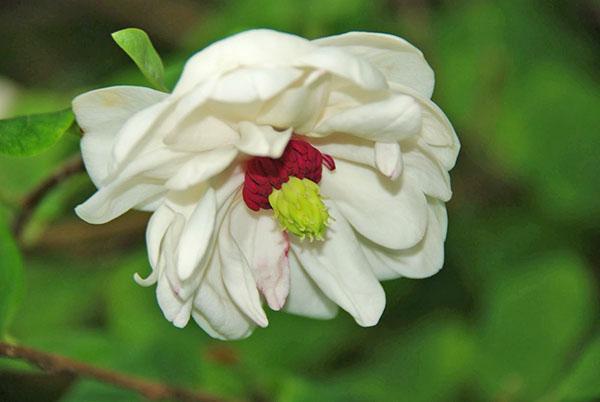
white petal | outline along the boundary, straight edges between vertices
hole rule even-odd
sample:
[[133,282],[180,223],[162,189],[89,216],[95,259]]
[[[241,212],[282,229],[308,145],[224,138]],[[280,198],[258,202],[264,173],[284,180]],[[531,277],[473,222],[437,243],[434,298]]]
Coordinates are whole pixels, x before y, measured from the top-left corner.
[[[169,207],[164,204],[162,204],[152,215],[148,222],[146,230],[146,242],[149,259],[153,272],[157,271],[162,242],[165,235],[174,218],[174,212]],[[134,278],[139,285],[146,286],[153,283],[143,279],[136,273]]]
[[202,116],[198,117],[194,115],[179,121],[177,126],[165,137],[164,143],[176,150],[191,152],[202,152],[229,145],[233,145],[237,141],[239,136],[237,132],[231,128],[228,124],[221,120],[212,116]]
[[377,168],[375,158],[374,142],[357,137],[343,134],[333,134],[320,138],[311,138],[310,143],[318,148],[320,152],[332,156],[336,161],[340,159]]
[[177,95],[187,92],[200,83],[242,66],[259,66],[263,65],[280,66],[286,66],[295,58],[314,49],[314,45],[305,39],[294,35],[263,29],[246,31],[214,43],[189,59],[185,66],[183,73],[173,93]]
[[292,129],[290,128],[284,131],[278,131],[269,126],[258,126],[250,122],[243,121],[239,123],[240,141],[235,145],[240,151],[249,155],[258,156],[265,156],[275,159],[281,156],[292,134]]
[[163,147],[142,155],[133,161],[106,185],[102,187],[84,203],[76,207],[76,213],[83,219],[90,223],[96,224],[105,223],[140,205],[145,205],[156,202],[158,197],[166,192],[162,179],[153,176],[160,176],[177,169],[178,164],[185,155],[181,155]]
[[179,191],[184,190],[209,179],[225,170],[235,158],[237,154],[235,147],[223,147],[212,150],[199,153],[181,167],[174,176],[169,179],[165,184],[166,188]]
[[[206,251],[202,253],[202,243],[199,249],[194,243],[191,248],[182,240],[184,233],[189,229],[189,242],[194,242],[198,230],[205,230],[206,228],[198,228],[191,224],[191,216],[198,211],[198,201],[208,189],[204,185],[203,187],[181,193],[171,193],[165,200],[168,206],[178,212],[174,218],[174,233],[175,239],[170,247],[164,246],[161,251],[173,256],[170,261],[172,261],[167,267],[167,275],[172,285],[181,299],[186,300],[194,296],[216,249],[218,227],[219,229],[234,198],[233,195],[219,203],[217,197],[219,192],[215,190],[215,197],[218,207],[213,231],[206,246]],[[198,262],[193,269],[193,273],[186,279],[182,279],[178,272],[178,260],[181,253],[188,253],[188,257]],[[201,220],[197,218],[196,225]]]
[[430,100],[421,96],[411,88],[399,85],[392,85],[392,90],[411,95],[419,104],[422,110],[423,122],[421,132],[418,138],[418,142],[431,152],[446,170],[451,170],[455,164],[460,148],[460,143],[452,125],[441,109],[434,103]]
[[156,290],[157,298],[158,303],[166,319],[171,322],[173,321],[183,308],[185,302],[178,298],[171,286],[165,274],[162,274],[159,279]]
[[274,310],[280,310],[285,303],[289,291],[290,281],[288,258],[289,240],[286,234],[282,232],[270,211],[253,212],[246,207],[244,203],[240,203],[237,207],[232,210],[229,231],[251,270],[255,279],[255,284],[263,295],[270,307]]
[[140,178],[135,178],[128,181],[109,185],[100,189],[91,197],[82,204],[78,205],[74,210],[80,218],[91,224],[102,224],[111,221],[139,204],[164,192],[163,186],[155,180]]
[[402,154],[401,155],[400,145],[396,142],[389,143],[377,142],[374,149],[375,155],[375,162],[377,167],[382,174],[389,177],[393,180],[397,178],[401,174],[403,165]]
[[216,177],[211,180],[211,186],[215,189],[216,193],[217,204],[220,210],[227,199],[228,200],[241,186],[244,180],[244,173],[240,165],[234,165]]
[[343,51],[334,47],[320,47],[309,53],[304,56],[299,57],[293,64],[300,67],[310,67],[327,71],[335,75],[346,79],[365,89],[372,90],[379,90],[388,88],[386,80],[382,73],[364,59],[355,56],[348,52]]
[[364,238],[360,239],[363,250],[379,279],[392,279],[401,276],[412,278],[424,278],[434,275],[442,268],[444,259],[445,217],[445,208],[443,203],[431,199],[429,203],[428,224],[426,234],[421,242],[410,249],[398,251],[386,249]]
[[289,67],[272,68],[256,67],[246,67],[234,71],[222,77],[216,84],[210,96],[213,100],[226,103],[248,103],[258,101],[264,101],[271,98],[300,78],[303,73],[301,70]]
[[405,173],[406,177],[427,195],[445,201],[450,200],[452,193],[450,185],[450,178],[447,171],[443,168],[435,161],[430,158],[424,151],[417,147],[413,147],[404,152]]
[[392,142],[401,140],[417,134],[422,128],[421,109],[416,101],[412,97],[403,95],[394,95],[382,100],[364,104],[344,110],[327,118],[316,127],[315,132],[323,134],[339,132],[354,135],[375,141],[386,142]]
[[167,97],[168,94],[144,87],[126,86],[114,86],[95,90],[82,94],[74,98],[72,102],[73,110],[76,116],[77,122],[84,132],[110,129],[116,135],[116,131],[134,114],[139,111],[159,102]]
[[82,156],[87,173],[94,184],[97,188],[101,186],[110,173],[111,159],[111,152],[116,131],[107,131],[90,131],[85,133],[81,139],[80,146]]
[[179,279],[183,281],[189,278],[199,266],[203,256],[207,253],[207,250],[214,227],[216,218],[216,203],[215,192],[212,188],[208,188],[205,193],[199,201],[194,211],[189,218],[186,223],[177,246],[178,250],[177,269]]
[[434,73],[419,50],[405,40],[396,36],[387,34],[363,32],[351,32],[343,34],[319,39],[312,42],[321,46],[335,46],[367,60],[384,74],[388,81],[411,87],[425,97],[430,99],[434,86]]
[[112,150],[112,156],[113,160],[110,169],[111,172],[118,171],[121,164],[128,156],[135,152],[139,153],[144,150],[142,145],[152,139],[156,140],[155,136],[148,135],[148,132],[153,129],[161,122],[161,118],[173,108],[173,102],[171,98],[166,99],[142,110],[133,115],[120,129],[115,138]]
[[190,318],[192,299],[189,298],[183,299],[180,294],[180,287],[178,283],[171,281],[168,274],[175,268],[174,251],[183,226],[183,217],[180,215],[175,218],[165,234],[163,249],[159,259],[158,265],[159,277],[156,291],[158,303],[166,319],[172,322],[177,326],[181,327],[185,326]]
[[159,278],[156,291],[157,293],[157,301],[166,319],[171,322],[177,327],[182,328],[186,326],[189,321],[193,304],[193,299],[184,300],[180,299],[172,288],[166,276],[164,274]]
[[292,252],[288,254],[290,269],[290,289],[284,309],[287,312],[294,314],[320,319],[329,319],[335,317],[339,307],[327,297],[323,293],[309,276],[305,272],[294,253]]
[[81,141],[81,150],[87,171],[95,185],[99,187],[102,181],[108,176],[111,159],[111,151],[116,134],[129,118],[137,112],[163,100],[167,94],[143,87],[117,86],[91,91],[78,96],[72,102],[73,109],[78,123],[85,133]]
[[332,201],[325,201],[332,219],[331,223],[327,231],[325,240],[313,242],[301,241],[295,237],[291,239],[291,246],[302,266],[308,274],[328,297],[353,316],[360,326],[373,326],[378,322],[385,306],[385,294],[380,284],[373,274],[370,266],[363,253],[351,227]]
[[223,268],[216,254],[211,260],[207,272],[200,285],[194,301],[194,308],[192,315],[196,322],[210,335],[219,339],[239,339],[244,338],[251,334],[254,324],[251,319],[241,312],[231,299],[225,288],[221,274]]
[[[219,234],[219,253],[221,264],[223,281],[229,294],[238,307],[259,325],[265,327],[269,324],[265,313],[262,308],[260,298],[254,277],[248,261],[240,248],[240,246],[231,235],[232,225],[243,225],[245,222],[238,222],[234,214],[231,211],[226,217],[222,228]],[[244,203],[240,202],[232,208],[235,211],[241,207]]]
[[256,119],[257,124],[268,125],[281,128],[289,127],[293,128],[295,132],[300,134],[312,131],[326,104],[329,92],[330,77],[322,71],[315,71],[308,75],[308,76],[303,84],[299,87],[293,87],[287,89],[279,95],[266,102]]
[[335,200],[340,211],[356,230],[369,239],[385,247],[396,249],[403,249],[414,246],[422,239],[425,232],[427,221],[427,206],[424,194],[410,182],[400,178],[395,181],[385,179],[372,169],[341,160],[336,160],[336,171],[330,172],[324,169],[321,184],[321,188],[323,195]]

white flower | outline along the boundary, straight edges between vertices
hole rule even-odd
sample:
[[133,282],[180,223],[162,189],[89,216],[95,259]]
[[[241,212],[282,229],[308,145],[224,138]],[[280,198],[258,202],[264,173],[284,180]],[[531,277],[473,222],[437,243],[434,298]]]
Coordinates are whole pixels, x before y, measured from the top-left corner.
[[78,215],[89,223],[102,224],[133,208],[153,212],[147,228],[147,245],[152,272],[147,279],[135,278],[142,285],[157,284],[157,298],[166,318],[181,328],[192,318],[211,336],[226,339],[247,337],[256,325],[264,327],[269,323],[261,302],[263,298],[270,308],[318,318],[332,318],[341,306],[363,327],[377,324],[386,303],[380,280],[400,277],[421,278],[435,274],[442,267],[447,221],[445,203],[451,196],[448,171],[454,166],[460,144],[447,118],[430,99],[434,83],[433,73],[418,49],[401,39],[390,35],[356,32],[312,41],[271,30],[251,30],[217,42],[190,58],[172,94],[139,87],[114,87],[91,91],[76,98],[72,106],[85,135],[80,146],[87,169],[99,191],[76,209]]

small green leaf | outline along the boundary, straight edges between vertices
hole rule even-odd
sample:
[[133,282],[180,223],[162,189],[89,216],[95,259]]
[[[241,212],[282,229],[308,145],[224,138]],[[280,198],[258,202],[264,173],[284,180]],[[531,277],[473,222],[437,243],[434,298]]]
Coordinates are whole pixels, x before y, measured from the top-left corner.
[[0,216],[0,339],[4,338],[6,330],[14,314],[23,290],[23,281],[22,262],[19,250],[14,241],[4,220]]
[[54,145],[69,128],[73,125],[74,119],[74,115],[70,109],[66,109],[61,111],[49,113],[21,116],[9,119],[0,120],[0,153],[16,156],[27,156],[39,153]]
[[143,30],[135,28],[128,28],[113,33],[112,36],[115,41],[135,63],[149,82],[158,90],[167,91],[164,81],[164,67],[161,59],[154,47],[148,35]]

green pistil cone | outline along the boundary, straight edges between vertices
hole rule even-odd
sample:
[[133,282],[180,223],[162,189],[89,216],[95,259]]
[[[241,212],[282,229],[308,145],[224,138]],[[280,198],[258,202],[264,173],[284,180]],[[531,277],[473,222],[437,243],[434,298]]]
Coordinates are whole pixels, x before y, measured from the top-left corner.
[[327,209],[321,198],[318,185],[309,179],[300,179],[296,177],[290,177],[288,181],[282,185],[280,190],[274,189],[269,196],[269,202],[273,209],[275,216],[283,229],[303,239],[307,236],[311,241],[314,239],[323,240],[325,232],[327,227],[329,216]]

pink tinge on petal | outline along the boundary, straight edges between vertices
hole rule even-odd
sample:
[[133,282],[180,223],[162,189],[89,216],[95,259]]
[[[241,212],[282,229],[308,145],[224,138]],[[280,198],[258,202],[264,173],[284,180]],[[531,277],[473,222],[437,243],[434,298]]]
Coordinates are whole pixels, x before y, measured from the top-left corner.
[[289,237],[286,232],[282,232],[284,240],[284,247],[275,264],[268,259],[257,259],[254,269],[256,277],[257,287],[264,297],[271,309],[278,311],[284,306],[289,293],[290,283],[290,276],[288,256],[290,246]]
[[245,204],[252,210],[257,211],[261,209],[271,209],[268,198],[274,188],[279,190],[283,183],[287,182],[291,176],[301,179],[307,178],[316,183],[320,183],[322,176],[322,166],[324,165],[330,170],[335,170],[335,162],[330,155],[323,154],[309,143],[303,140],[291,139],[288,143],[281,157],[277,159],[265,157],[254,157],[247,162],[242,194]]

